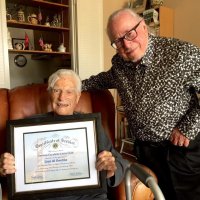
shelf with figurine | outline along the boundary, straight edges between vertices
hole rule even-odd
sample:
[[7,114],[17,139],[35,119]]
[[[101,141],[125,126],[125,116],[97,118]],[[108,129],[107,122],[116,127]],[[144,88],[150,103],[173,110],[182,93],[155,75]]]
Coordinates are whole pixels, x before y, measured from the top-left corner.
[[42,35],[41,34],[37,42],[39,43],[36,45],[32,45],[32,44],[27,33],[25,31],[25,35],[23,39],[21,38],[11,38],[11,36],[9,30],[8,31],[8,49],[9,53],[13,53],[28,54],[39,54],[58,55],[56,56],[62,55],[68,58],[71,56],[71,53],[67,51],[66,50],[66,46],[65,48],[64,43],[59,43],[55,44],[53,43],[45,42]]
[[132,8],[134,10],[143,17],[145,21],[148,26],[149,30],[149,32],[155,35],[165,36],[168,37],[172,37],[173,35],[173,13],[172,9],[168,8],[164,6],[164,0],[129,0],[128,3],[128,7]]
[[66,52],[52,51],[38,50],[24,50],[12,49],[7,50],[11,53],[15,53],[26,54],[47,54],[51,55],[49,54],[54,55],[69,55],[70,57],[71,53],[70,52]]
[[7,4],[7,10],[6,14],[7,24],[8,27],[21,28],[37,30],[44,30],[48,31],[52,29],[54,31],[69,31],[69,21],[68,17],[64,17],[69,13],[66,11],[54,11],[46,9],[42,9],[40,6],[36,8],[31,7],[27,7],[23,5],[15,6],[15,4]]
[[61,9],[59,8],[64,9],[69,8],[69,4],[68,0],[62,0],[58,1],[60,0],[55,1],[45,0],[25,0],[27,1],[23,0],[7,0],[8,3],[13,3],[22,4],[28,6],[36,6],[34,7],[40,6],[46,8],[57,9]]
[[10,27],[19,28],[30,29],[37,30],[52,31],[68,31],[71,29],[67,28],[54,26],[47,25],[49,24],[46,25],[34,24],[26,22],[21,22],[14,20],[7,20],[7,26]]
[[[8,49],[9,53],[16,53],[31,54],[35,55],[38,54],[43,55],[43,54],[59,56],[65,56],[67,59],[71,56],[69,44],[70,33],[69,22],[69,4],[68,0],[31,0],[27,1],[15,0],[6,0],[6,9],[7,27],[10,28],[18,29],[21,33],[25,32],[25,38],[16,38],[13,29],[11,33],[12,37],[10,40],[12,40],[12,48]],[[33,30],[33,36],[29,37],[26,33],[26,29]],[[31,41],[33,44],[32,46]]]

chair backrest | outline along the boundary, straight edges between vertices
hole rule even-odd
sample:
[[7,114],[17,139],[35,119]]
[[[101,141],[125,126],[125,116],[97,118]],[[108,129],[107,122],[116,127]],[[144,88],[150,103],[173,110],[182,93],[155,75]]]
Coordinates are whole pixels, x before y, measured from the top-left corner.
[[9,112],[8,97],[8,91],[7,89],[1,88],[0,91],[0,153],[6,152],[5,151],[6,135],[6,122],[8,119]]

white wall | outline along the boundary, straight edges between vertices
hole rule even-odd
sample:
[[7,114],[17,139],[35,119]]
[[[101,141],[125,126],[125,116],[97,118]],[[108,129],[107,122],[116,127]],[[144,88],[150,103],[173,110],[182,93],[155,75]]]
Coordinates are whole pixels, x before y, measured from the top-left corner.
[[1,10],[0,15],[0,88],[10,88],[9,70],[8,54],[7,35],[7,28],[6,26],[2,26],[2,24],[6,24],[6,15],[5,2],[4,0],[0,0],[0,6]]
[[200,47],[200,28],[199,24],[200,18],[200,1],[198,0],[164,0],[164,5],[174,9],[174,37],[188,41]]
[[78,34],[77,32],[78,46],[78,60],[79,74],[82,80],[83,79],[90,77],[88,76],[94,75],[104,70],[103,61],[103,1],[101,0],[77,0],[77,28]]
[[113,56],[116,52],[116,50],[115,50],[111,47],[109,39],[107,35],[106,30],[107,22],[108,18],[114,11],[124,7],[127,6],[128,2],[128,0],[103,0],[103,36],[104,42],[104,70],[107,71],[111,66],[111,60]]

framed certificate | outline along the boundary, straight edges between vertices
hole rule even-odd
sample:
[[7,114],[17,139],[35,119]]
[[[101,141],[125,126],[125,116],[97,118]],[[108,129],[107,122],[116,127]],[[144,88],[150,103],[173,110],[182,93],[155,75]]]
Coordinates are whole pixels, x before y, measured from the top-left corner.
[[8,151],[15,155],[16,173],[8,176],[8,187],[9,199],[18,199],[47,198],[51,197],[51,198],[76,194],[85,194],[106,192],[106,181],[105,172],[98,172],[95,167],[96,157],[99,151],[99,145],[101,142],[98,136],[101,123],[100,113],[96,113],[92,114],[81,114],[66,116],[49,116],[45,115],[26,119],[15,120],[11,120],[7,122],[8,138]]

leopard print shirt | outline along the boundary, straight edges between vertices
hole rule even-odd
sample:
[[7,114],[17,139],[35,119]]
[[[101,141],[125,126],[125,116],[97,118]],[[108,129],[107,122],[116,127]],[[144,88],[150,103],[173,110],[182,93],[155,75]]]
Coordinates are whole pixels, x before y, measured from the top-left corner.
[[177,39],[160,37],[149,35],[149,42],[147,50],[144,56],[140,62],[136,64],[129,61],[125,61],[117,54],[113,57],[111,69],[83,81],[82,90],[99,89],[107,89],[116,88],[123,104],[125,112],[129,125],[129,129],[132,135],[138,139],[145,141],[159,142],[164,140],[168,140],[174,127],[179,128],[185,136],[192,140],[200,131],[200,115],[198,101],[195,91],[200,91],[200,49],[192,44]]

